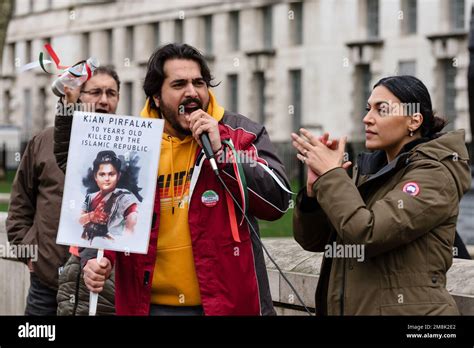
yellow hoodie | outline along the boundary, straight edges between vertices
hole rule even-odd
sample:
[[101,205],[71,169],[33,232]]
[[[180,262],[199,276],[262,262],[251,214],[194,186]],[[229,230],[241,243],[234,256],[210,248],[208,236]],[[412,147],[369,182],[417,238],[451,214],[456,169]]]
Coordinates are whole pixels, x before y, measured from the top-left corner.
[[[189,195],[190,180],[192,175],[197,147],[197,143],[191,135],[182,140],[164,133],[163,132],[158,177],[158,182],[160,193],[160,222],[158,236],[156,261],[152,285],[151,303],[164,305],[183,306],[193,306],[201,304],[199,287],[194,264],[190,232],[188,221]],[[224,109],[218,105],[213,94],[209,91],[210,101],[207,113],[219,121],[223,117]],[[156,110],[151,109],[148,99],[141,113],[141,117],[159,118]]]

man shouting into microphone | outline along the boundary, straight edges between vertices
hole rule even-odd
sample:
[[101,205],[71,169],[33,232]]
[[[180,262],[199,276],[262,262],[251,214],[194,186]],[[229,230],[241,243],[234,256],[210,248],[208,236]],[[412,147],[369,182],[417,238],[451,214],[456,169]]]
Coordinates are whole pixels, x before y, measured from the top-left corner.
[[[85,282],[91,291],[100,292],[114,264],[116,275],[116,311],[118,315],[270,315],[274,314],[262,249],[257,236],[258,230],[257,219],[276,220],[288,209],[290,197],[288,181],[281,163],[264,127],[241,115],[224,110],[218,103],[209,88],[214,87],[210,71],[203,57],[197,49],[185,44],[169,44],[155,51],[149,60],[144,86],[147,100],[141,116],[165,119],[152,228],[148,252],[144,255],[107,252],[99,265],[95,259],[89,260],[84,268]],[[248,226],[240,210],[221,184],[203,153],[200,135],[207,132],[220,175],[245,212],[256,233]]]

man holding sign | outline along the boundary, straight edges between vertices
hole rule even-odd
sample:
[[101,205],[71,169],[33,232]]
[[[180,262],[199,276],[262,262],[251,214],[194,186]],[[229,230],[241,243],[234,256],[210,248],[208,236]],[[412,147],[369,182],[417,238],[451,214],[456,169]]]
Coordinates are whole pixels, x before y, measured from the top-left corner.
[[[56,244],[56,240],[64,181],[64,175],[56,163],[53,150],[54,127],[48,127],[31,139],[28,143],[22,158],[13,184],[9,212],[6,224],[10,243],[24,245],[38,245],[37,260],[25,260],[30,271],[30,284],[25,311],[26,315],[79,315],[87,313],[87,304],[75,296],[81,294],[86,291],[84,283],[80,277],[79,256],[77,248],[71,250],[73,255],[69,254],[67,247]],[[99,112],[115,113],[119,100],[118,96],[120,81],[113,67],[98,67],[93,75],[82,87],[81,99],[82,103]],[[114,314],[113,294],[113,281],[109,281],[99,301],[99,314]],[[114,98],[107,98],[97,93],[104,87],[116,92]],[[81,89],[69,92],[70,99],[78,100]],[[60,101],[58,105],[58,112],[65,111],[64,104]]]
[[[258,231],[257,218],[271,220],[279,219],[288,208],[290,199],[289,185],[282,165],[264,127],[241,115],[224,110],[218,103],[209,88],[213,87],[211,73],[202,55],[195,48],[185,44],[169,44],[157,50],[150,58],[144,85],[147,100],[141,116],[151,118],[162,118],[165,122],[158,173],[158,184],[155,196],[154,216],[147,255],[105,251],[105,256],[100,263],[91,258],[84,268],[84,278],[89,290],[100,293],[114,263],[116,272],[116,310],[118,315],[270,315],[274,314],[262,249],[256,234],[252,234],[240,211],[215,175],[201,148],[200,134],[207,132],[212,149],[218,160],[218,169],[222,178],[247,215],[254,229]],[[236,161],[237,154],[241,158],[245,153],[244,160]]]

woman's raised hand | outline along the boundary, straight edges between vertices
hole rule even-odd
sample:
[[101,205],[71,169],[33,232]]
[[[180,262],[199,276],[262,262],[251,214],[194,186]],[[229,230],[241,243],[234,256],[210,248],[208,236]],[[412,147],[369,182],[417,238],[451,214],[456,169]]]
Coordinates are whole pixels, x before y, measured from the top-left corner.
[[344,162],[345,154],[344,150],[347,139],[346,137],[338,139],[329,140],[329,135],[326,131],[319,139],[306,129],[300,129],[301,136],[295,133],[292,133],[293,145],[298,151],[297,158],[308,166],[307,185],[307,195],[313,198],[314,194],[312,188],[315,181],[322,175],[332,169],[339,167],[347,169],[353,164],[350,161]]

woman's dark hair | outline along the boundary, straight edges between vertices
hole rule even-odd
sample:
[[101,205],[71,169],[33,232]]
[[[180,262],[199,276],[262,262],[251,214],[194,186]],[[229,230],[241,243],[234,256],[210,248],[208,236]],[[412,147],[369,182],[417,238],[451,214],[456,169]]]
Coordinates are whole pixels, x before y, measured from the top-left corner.
[[116,188],[124,188],[133,193],[141,203],[143,199],[139,192],[143,189],[138,186],[140,166],[138,166],[139,156],[134,152],[127,153],[125,157],[124,155],[117,156],[114,151],[99,151],[94,161],[92,168],[89,168],[86,176],[82,180],[83,185],[86,187],[88,193],[96,192],[99,188],[96,183],[95,178],[101,164],[111,164],[116,170],[120,177],[118,182]]
[[111,151],[100,151],[97,155],[97,156],[93,163],[93,174],[96,175],[98,171],[101,164],[110,164],[114,167],[118,174],[121,172],[121,163],[120,159],[116,156],[115,152]]
[[373,87],[384,86],[399,99],[402,103],[410,105],[416,105],[418,110],[423,116],[423,121],[421,127],[419,128],[422,136],[427,137],[431,136],[441,131],[446,125],[447,121],[439,117],[435,116],[432,107],[431,99],[427,88],[419,79],[413,76],[406,75],[392,76],[383,78],[376,83]]
[[147,71],[143,86],[144,91],[146,95],[150,100],[152,108],[158,109],[157,108],[153,100],[153,96],[161,96],[162,85],[165,78],[164,65],[167,60],[174,59],[180,59],[193,60],[200,66],[201,74],[208,87],[215,87],[219,84],[213,84],[213,77],[203,55],[195,48],[189,45],[185,44],[170,43],[159,48],[151,55],[148,62]]

